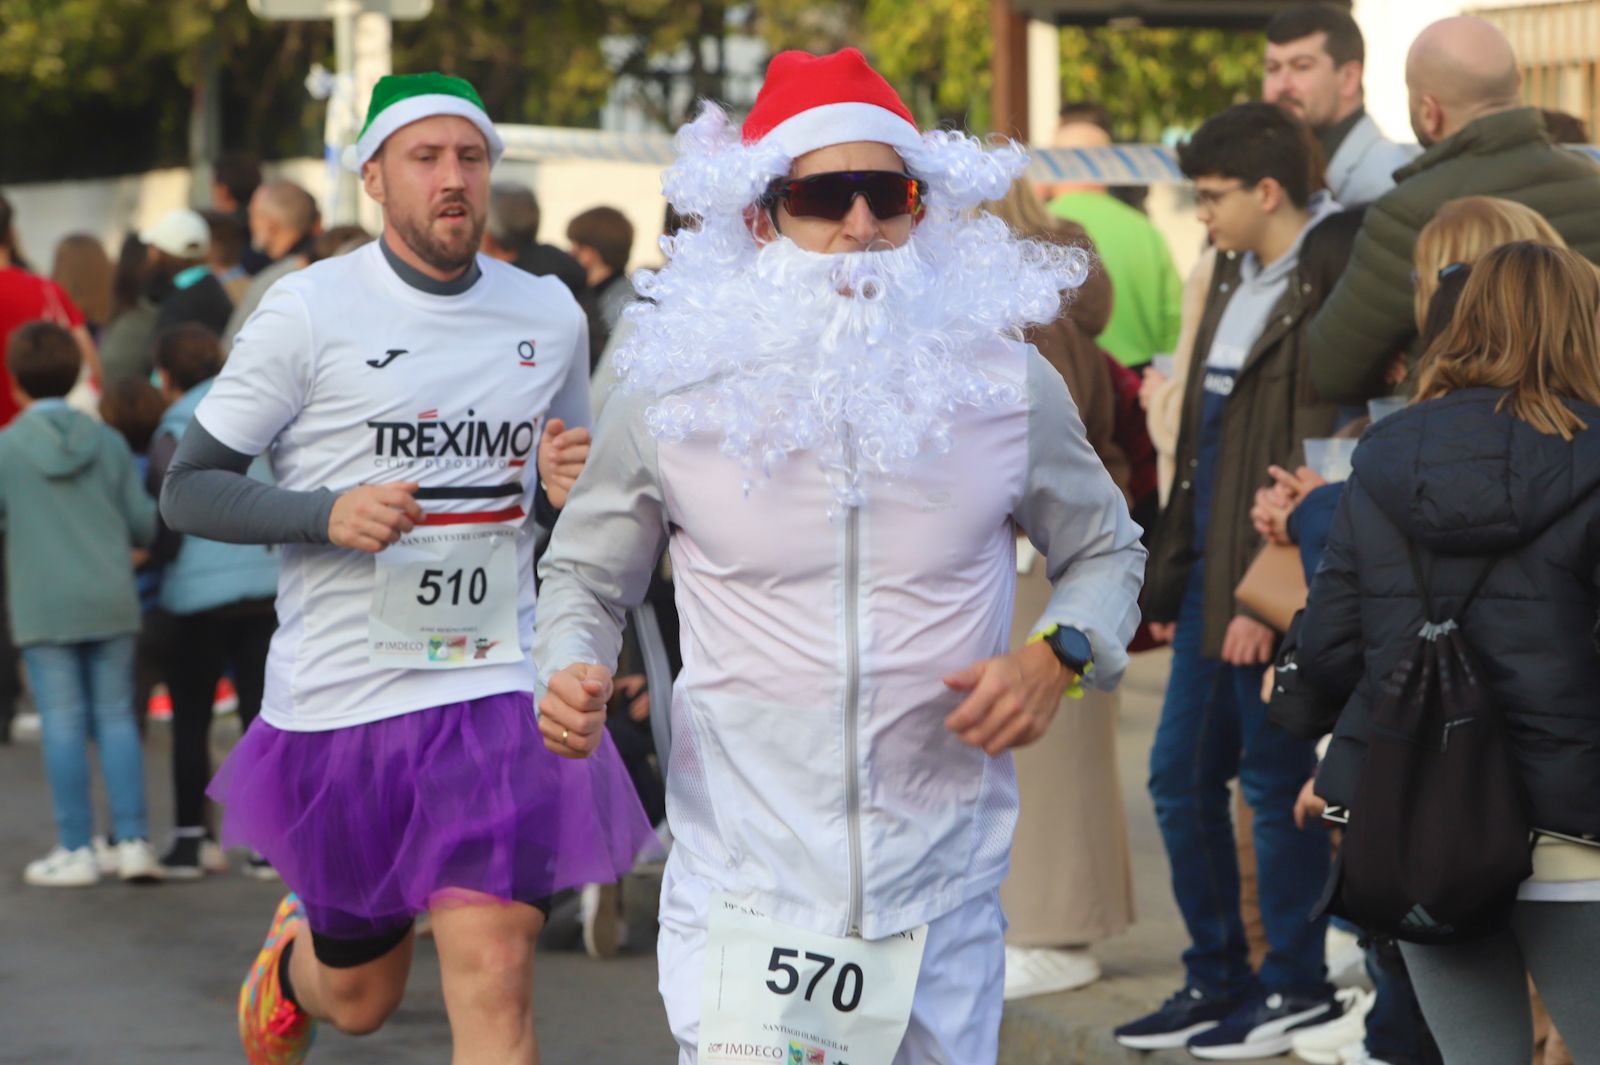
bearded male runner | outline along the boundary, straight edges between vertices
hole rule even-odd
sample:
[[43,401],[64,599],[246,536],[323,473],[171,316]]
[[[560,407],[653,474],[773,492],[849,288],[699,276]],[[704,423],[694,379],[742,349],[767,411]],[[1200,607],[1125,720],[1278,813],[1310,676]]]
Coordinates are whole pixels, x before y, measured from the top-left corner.
[[[1002,196],[1027,159],[1015,145],[988,153],[969,136],[919,132],[902,101],[855,49],[828,56],[779,54],[741,133],[713,106],[682,130],[665,189],[676,211],[695,222],[668,244],[668,266],[635,282],[650,300],[629,311],[635,333],[615,357],[622,377],[545,560],[536,657],[545,684],[540,727],[552,751],[583,758],[600,744],[622,612],[640,601],[660,549],[671,550],[685,665],[673,689],[668,811],[674,840],[661,903],[660,986],[682,1061],[982,1065],[996,1061],[1005,951],[997,888],[1004,877],[1018,801],[1010,749],[1039,738],[1070,685],[1115,686],[1135,624],[1144,553],[1122,498],[1092,450],[1059,373],[1019,337],[1023,326],[1052,319],[1088,264],[1081,250],[1021,241],[975,205]],[[1007,655],[1019,524],[1044,555],[1055,592],[1031,646]]]
[[[287,1065],[304,1060],[318,1019],[355,1034],[373,1032],[399,1004],[411,965],[415,916],[431,912],[457,1065],[527,1065],[538,1060],[532,1013],[533,948],[554,890],[617,879],[652,832],[611,747],[592,767],[556,758],[541,743],[533,707],[533,510],[540,471],[552,503],[560,506],[586,450],[588,348],[584,317],[564,285],[477,255],[500,141],[474,89],[463,80],[425,73],[380,80],[356,148],[366,193],[384,207],[381,240],[280,280],[241,330],[226,366],[181,444],[163,491],[163,514],[176,530],[219,540],[285,544],[262,714],[220,770],[210,792],[225,808],[224,842],[256,847],[290,886],[238,1001],[241,1038],[252,1065]],[[252,457],[270,452],[277,488],[243,476]]]

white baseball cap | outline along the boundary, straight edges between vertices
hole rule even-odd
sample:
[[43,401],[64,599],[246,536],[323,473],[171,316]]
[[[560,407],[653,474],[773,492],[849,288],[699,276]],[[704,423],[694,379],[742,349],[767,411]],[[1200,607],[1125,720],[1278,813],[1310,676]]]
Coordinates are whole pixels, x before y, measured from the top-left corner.
[[196,260],[205,258],[209,252],[211,239],[209,227],[204,218],[194,210],[181,208],[166,214],[153,226],[140,233],[140,240],[176,258]]

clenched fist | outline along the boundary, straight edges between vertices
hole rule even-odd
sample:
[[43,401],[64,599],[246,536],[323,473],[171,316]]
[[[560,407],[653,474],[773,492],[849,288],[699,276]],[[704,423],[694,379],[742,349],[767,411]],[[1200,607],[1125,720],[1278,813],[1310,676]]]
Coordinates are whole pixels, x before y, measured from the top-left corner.
[[413,482],[376,485],[363,485],[342,494],[336,499],[330,516],[328,531],[330,541],[336,546],[377,554],[395,542],[424,520],[424,513],[413,496],[419,485]]
[[582,470],[588,456],[591,440],[590,430],[584,427],[566,428],[564,421],[558,418],[550,418],[544,429],[538,452],[537,469],[550,503],[558,509],[564,506],[571,489]]
[[604,735],[607,705],[613,690],[612,672],[601,665],[574,663],[551,676],[546,694],[539,703],[539,726],[547,748],[558,755],[569,758],[583,758],[592,754],[600,745]]

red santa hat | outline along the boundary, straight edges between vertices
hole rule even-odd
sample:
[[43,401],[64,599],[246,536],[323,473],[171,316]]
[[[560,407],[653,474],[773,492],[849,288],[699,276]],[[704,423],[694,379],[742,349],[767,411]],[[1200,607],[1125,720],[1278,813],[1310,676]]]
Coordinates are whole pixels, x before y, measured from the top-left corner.
[[790,159],[816,149],[840,143],[870,141],[886,143],[897,149],[918,148],[922,138],[912,115],[888,81],[870,67],[862,53],[853,47],[818,57],[801,51],[782,51],[770,61],[762,88],[741,130],[744,144],[777,144]]

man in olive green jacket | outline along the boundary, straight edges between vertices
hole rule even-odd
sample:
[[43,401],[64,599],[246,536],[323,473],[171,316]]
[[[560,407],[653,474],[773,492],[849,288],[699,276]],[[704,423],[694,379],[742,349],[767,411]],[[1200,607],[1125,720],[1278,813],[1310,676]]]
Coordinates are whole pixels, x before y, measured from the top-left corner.
[[1422,30],[1408,54],[1406,73],[1413,129],[1426,152],[1396,174],[1398,185],[1369,208],[1347,272],[1309,328],[1310,377],[1321,396],[1330,402],[1357,403],[1386,392],[1384,369],[1415,340],[1411,272],[1416,235],[1446,201],[1469,195],[1498,196],[1521,203],[1543,214],[1570,246],[1592,260],[1600,261],[1600,165],[1551,143],[1537,109],[1519,106],[1520,76],[1511,47],[1497,28],[1477,18],[1462,17],[1439,21]]

